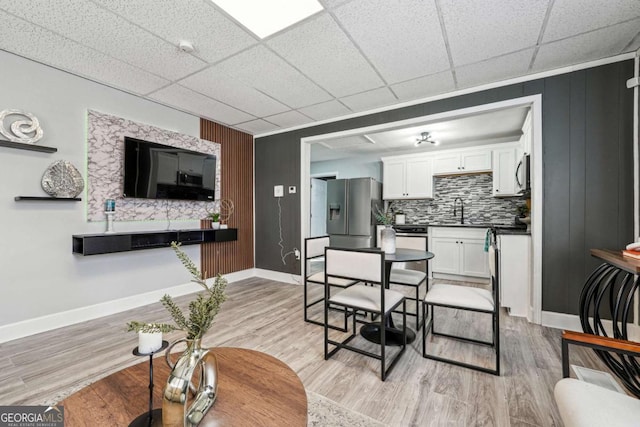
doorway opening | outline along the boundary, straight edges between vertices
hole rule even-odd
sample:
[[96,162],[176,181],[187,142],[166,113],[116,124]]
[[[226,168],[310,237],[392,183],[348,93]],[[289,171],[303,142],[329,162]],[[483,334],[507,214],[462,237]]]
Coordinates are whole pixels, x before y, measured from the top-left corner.
[[[540,324],[542,311],[542,220],[543,188],[542,135],[542,95],[534,95],[492,103],[403,120],[326,134],[312,136],[301,139],[301,178],[303,183],[309,183],[311,176],[311,157],[312,145],[317,144],[328,146],[327,141],[348,138],[363,137],[369,134],[433,124],[476,116],[482,114],[522,107],[530,108],[533,137],[531,143],[531,170],[532,184],[531,199],[532,205],[531,214],[531,231],[533,246],[532,268],[533,272],[532,283],[530,290],[529,312],[527,316],[531,322]],[[311,187],[303,184],[301,194],[301,246],[307,236],[311,235],[310,195]]]
[[310,222],[309,237],[315,237],[327,235],[326,223],[327,217],[327,181],[337,179],[338,173],[334,173],[312,174],[310,178]]

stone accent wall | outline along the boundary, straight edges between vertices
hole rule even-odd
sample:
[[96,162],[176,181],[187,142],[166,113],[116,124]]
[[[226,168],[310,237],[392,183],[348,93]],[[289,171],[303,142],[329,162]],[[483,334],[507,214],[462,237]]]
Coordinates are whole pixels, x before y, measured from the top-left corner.
[[[106,199],[116,199],[115,221],[164,220],[195,220],[206,217],[208,211],[212,212],[218,210],[220,195],[221,152],[220,144],[163,129],[95,111],[88,110],[87,195],[88,200],[87,215],[88,221],[105,221],[104,206]],[[123,198],[124,138],[125,136],[216,155],[217,159],[215,197],[217,201],[209,202],[182,200],[160,200],[129,198]]]
[[460,211],[457,217],[453,217],[453,210],[454,200],[459,196],[464,202],[465,223],[490,223],[510,225],[514,223],[514,219],[517,214],[517,207],[524,204],[524,199],[517,197],[499,198],[493,197],[493,179],[492,174],[479,174],[475,175],[469,175],[438,177],[434,178],[434,200],[394,200],[391,207],[394,211],[403,211],[406,216],[406,222],[410,224],[448,224],[460,222]]

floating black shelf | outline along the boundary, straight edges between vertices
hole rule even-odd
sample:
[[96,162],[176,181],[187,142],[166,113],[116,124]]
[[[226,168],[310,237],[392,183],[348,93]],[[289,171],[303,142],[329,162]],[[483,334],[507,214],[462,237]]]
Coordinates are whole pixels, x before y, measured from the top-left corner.
[[15,196],[14,199],[16,201],[80,201],[83,199],[79,198],[52,197],[50,196]]
[[81,255],[93,255],[149,249],[170,247],[171,242],[175,241],[185,245],[201,244],[211,242],[237,241],[237,229],[185,229],[183,230],[151,231],[141,232],[115,233],[72,235],[72,252]]
[[0,146],[25,150],[43,152],[52,153],[57,152],[57,148],[38,145],[32,144],[12,142],[10,141],[0,140]]

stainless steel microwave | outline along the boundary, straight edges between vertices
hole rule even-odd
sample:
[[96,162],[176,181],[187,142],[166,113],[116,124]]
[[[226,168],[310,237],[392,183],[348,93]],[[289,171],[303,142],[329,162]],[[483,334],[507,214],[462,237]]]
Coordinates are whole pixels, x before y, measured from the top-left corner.
[[525,154],[520,161],[516,169],[516,181],[519,188],[519,194],[526,195],[530,193],[531,189],[531,157],[529,154]]

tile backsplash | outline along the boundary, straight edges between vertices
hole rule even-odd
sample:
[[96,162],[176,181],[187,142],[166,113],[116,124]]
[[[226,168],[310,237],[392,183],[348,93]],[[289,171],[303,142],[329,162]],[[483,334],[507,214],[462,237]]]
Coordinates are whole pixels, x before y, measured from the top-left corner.
[[394,200],[391,207],[395,212],[400,211],[404,212],[406,216],[406,223],[411,224],[437,223],[441,224],[460,223],[460,211],[457,217],[453,217],[453,210],[454,200],[459,196],[463,201],[464,205],[465,223],[482,223],[513,224],[519,206],[525,203],[524,199],[518,197],[500,198],[493,197],[493,179],[492,174],[469,175],[434,177],[434,199],[428,200]]

